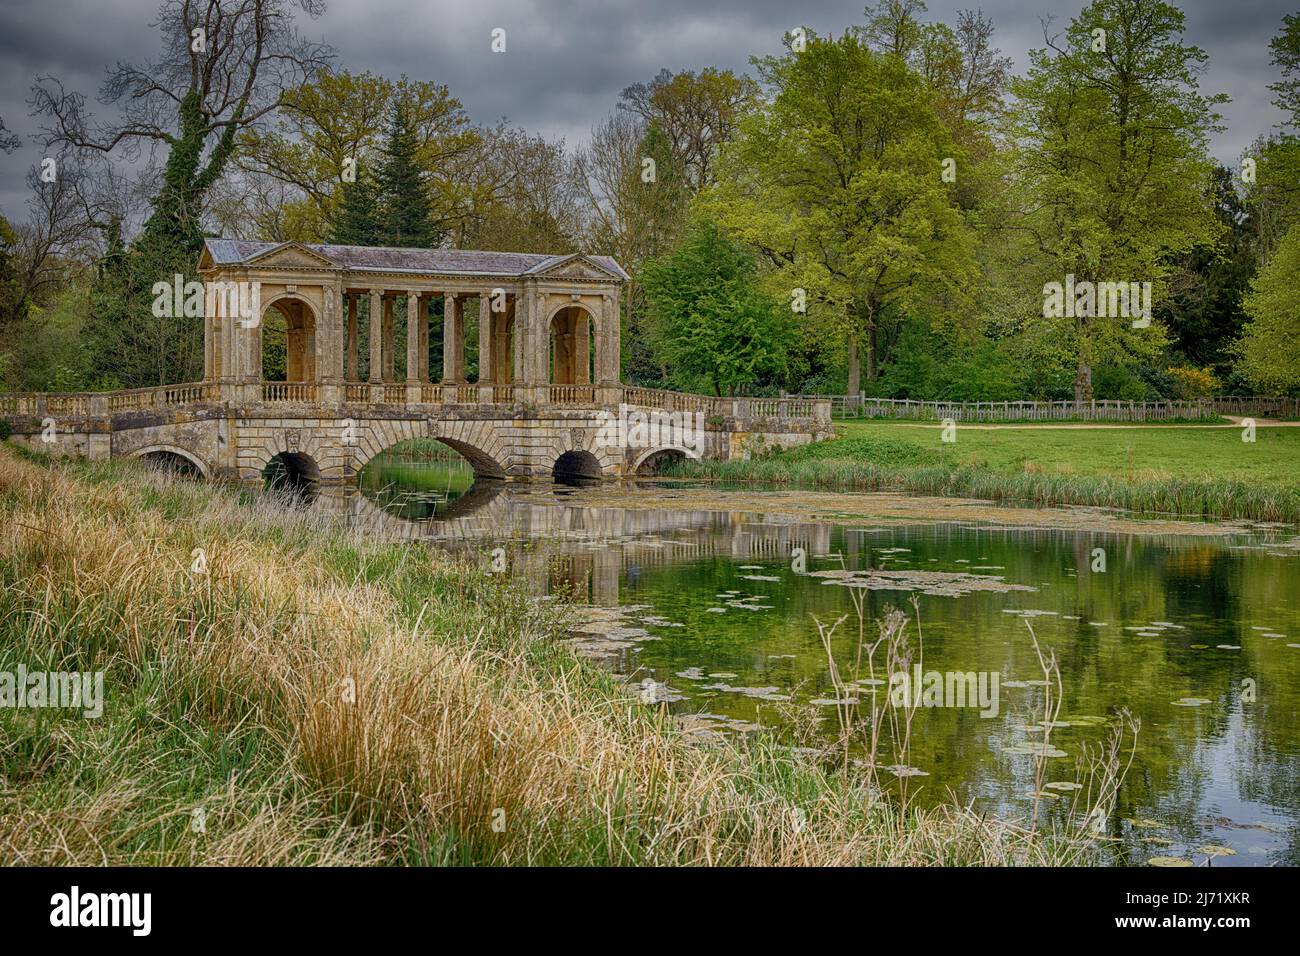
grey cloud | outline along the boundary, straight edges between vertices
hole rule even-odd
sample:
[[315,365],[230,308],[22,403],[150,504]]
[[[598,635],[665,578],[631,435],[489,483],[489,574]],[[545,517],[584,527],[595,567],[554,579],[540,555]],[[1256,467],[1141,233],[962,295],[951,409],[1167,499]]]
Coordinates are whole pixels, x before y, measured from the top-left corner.
[[[782,0],[475,0],[333,0],[324,18],[300,24],[304,34],[332,43],[342,66],[446,83],[479,123],[506,117],[515,124],[574,144],[585,140],[591,126],[614,108],[618,93],[629,84],[650,78],[662,67],[696,69],[710,65],[747,71],[750,56],[780,52],[782,33],[801,22],[824,34],[862,21],[864,3],[835,0],[796,6]],[[139,60],[155,51],[158,38],[150,26],[157,0],[8,0],[0,10],[0,114],[9,128],[26,137],[38,130],[25,105],[34,76],[50,72],[93,99],[106,66],[116,60]],[[1266,85],[1275,80],[1266,46],[1292,6],[1282,0],[1185,0],[1189,40],[1207,50],[1211,65],[1202,80],[1203,91],[1228,93],[1234,100],[1222,109],[1227,129],[1211,143],[1217,159],[1234,163],[1241,150],[1280,120]],[[1083,7],[1083,0],[930,0],[931,18],[953,22],[958,9],[980,7],[995,20],[998,45],[1024,70],[1029,48],[1043,46],[1041,19],[1051,14],[1060,28]],[[11,220],[25,215],[25,170],[40,159],[39,147],[31,145],[0,159],[0,208]],[[493,55],[488,47],[492,28],[506,29],[507,53]]]

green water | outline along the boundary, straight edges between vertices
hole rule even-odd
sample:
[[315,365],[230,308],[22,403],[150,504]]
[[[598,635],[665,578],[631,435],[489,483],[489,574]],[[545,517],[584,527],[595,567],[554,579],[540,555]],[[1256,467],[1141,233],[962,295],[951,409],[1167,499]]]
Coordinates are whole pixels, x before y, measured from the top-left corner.
[[455,502],[465,496],[475,482],[472,467],[460,457],[438,460],[408,458],[392,453],[380,453],[362,472],[360,486],[365,494],[389,513],[404,519],[421,521],[444,516]]
[[[857,593],[868,638],[887,605],[905,607],[917,595],[925,671],[997,673],[999,685],[995,717],[974,706],[922,707],[915,714],[909,764],[926,775],[909,778],[922,800],[942,800],[950,793],[997,814],[1024,818],[1033,803],[1034,757],[1012,751],[1042,734],[1028,730],[1043,699],[1042,675],[1026,623],[1059,658],[1063,703],[1046,781],[1073,782],[1078,758],[1106,742],[1121,708],[1140,720],[1136,754],[1105,829],[1118,856],[1138,863],[1159,855],[1205,860],[1198,847],[1217,844],[1236,851],[1213,865],[1300,864],[1300,540],[1295,529],[1254,529],[1230,536],[1137,536],[944,524],[901,525],[802,521],[762,514],[674,509],[670,486],[645,486],[663,508],[625,509],[601,505],[599,489],[469,485],[442,466],[388,461],[364,482],[373,503],[409,522],[417,536],[512,545],[512,571],[540,592],[561,592],[602,609],[582,635],[582,647],[636,683],[648,683],[672,710],[722,734],[777,733],[794,742],[828,741],[835,733],[835,690],[818,626],[842,620],[831,641],[836,660],[847,670],[858,647]],[[822,573],[847,570],[884,589],[851,588]],[[444,517],[458,499],[474,505]],[[1098,548],[1104,551],[1105,571],[1095,570]]]

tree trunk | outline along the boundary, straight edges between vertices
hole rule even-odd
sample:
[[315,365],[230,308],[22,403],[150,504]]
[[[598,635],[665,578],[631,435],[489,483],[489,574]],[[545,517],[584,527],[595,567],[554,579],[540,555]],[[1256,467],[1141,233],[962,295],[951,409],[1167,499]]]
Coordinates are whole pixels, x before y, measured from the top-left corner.
[[1075,403],[1079,405],[1091,401],[1093,396],[1092,381],[1092,372],[1090,364],[1081,356],[1077,367],[1075,383]]
[[848,343],[848,379],[846,394],[850,396],[857,396],[861,389],[861,369],[858,345],[856,340],[850,336]]
[[867,380],[874,382],[878,376],[878,355],[877,326],[873,318],[867,330]]

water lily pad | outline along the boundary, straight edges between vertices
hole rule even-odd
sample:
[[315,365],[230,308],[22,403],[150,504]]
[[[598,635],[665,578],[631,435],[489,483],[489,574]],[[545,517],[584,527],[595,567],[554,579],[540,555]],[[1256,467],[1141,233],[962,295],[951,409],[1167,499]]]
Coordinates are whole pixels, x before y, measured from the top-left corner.
[[1215,646],[1217,649],[1234,650],[1240,650],[1240,645],[1220,644]]
[[884,768],[898,778],[906,777],[929,776],[929,773],[914,767],[910,767],[901,765],[895,765]]
[[1192,867],[1193,863],[1185,858],[1165,856],[1157,856],[1149,859],[1147,864],[1157,867]]
[[1192,707],[1197,707],[1211,703],[1210,699],[1185,697],[1172,702],[1173,706]]
[[1044,789],[1067,791],[1072,791],[1082,789],[1082,785],[1076,782],[1062,781],[1044,783]]
[[1197,852],[1208,857],[1219,857],[1223,856],[1236,855],[1236,851],[1230,847],[1219,845],[1206,845],[1197,848]]
[[1066,752],[1050,745],[1044,748],[1041,742],[1024,742],[1002,748],[1002,753],[1006,754],[1039,756],[1040,755],[1053,758],[1063,757],[1067,756]]

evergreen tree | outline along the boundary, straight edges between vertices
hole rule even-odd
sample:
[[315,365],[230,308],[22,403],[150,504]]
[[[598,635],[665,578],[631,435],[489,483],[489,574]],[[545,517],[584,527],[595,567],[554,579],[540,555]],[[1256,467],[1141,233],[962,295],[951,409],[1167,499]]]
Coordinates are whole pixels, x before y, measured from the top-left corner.
[[384,241],[384,222],[381,205],[381,198],[377,185],[372,177],[359,174],[356,181],[342,185],[342,198],[331,223],[328,242],[336,244],[371,246],[382,245]]
[[381,164],[377,174],[378,184],[382,197],[382,244],[388,246],[430,248],[440,244],[444,234],[434,225],[431,199],[424,171],[418,159],[418,138],[407,106],[399,101],[394,107]]

